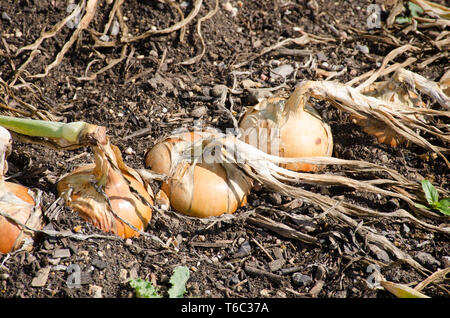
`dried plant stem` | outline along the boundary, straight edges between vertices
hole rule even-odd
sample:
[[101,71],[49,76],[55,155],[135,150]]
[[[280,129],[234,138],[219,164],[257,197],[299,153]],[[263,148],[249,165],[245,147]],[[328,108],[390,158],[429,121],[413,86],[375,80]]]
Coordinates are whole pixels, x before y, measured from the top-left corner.
[[128,45],[124,45],[123,47],[122,45],[121,53],[119,57],[115,59],[111,59],[109,63],[105,66],[96,72],[95,72],[90,75],[85,74],[85,76],[81,77],[77,77],[76,79],[80,81],[89,81],[94,80],[98,77],[97,76],[105,72],[121,62],[126,58],[127,54]]
[[[200,157],[193,158],[191,154],[203,155],[203,153],[211,153],[211,149],[220,156],[217,160],[227,164],[228,169],[238,169],[263,185],[272,190],[284,195],[299,198],[306,202],[319,207],[324,211],[334,209],[346,215],[361,217],[382,217],[408,219],[420,227],[432,231],[450,234],[450,227],[433,225],[418,219],[408,212],[402,209],[388,213],[380,212],[348,202],[342,202],[324,195],[306,190],[300,187],[299,184],[309,184],[321,186],[331,186],[336,185],[353,188],[357,191],[376,194],[387,197],[395,197],[407,203],[411,210],[429,218],[440,220],[439,216],[427,210],[416,208],[408,190],[419,190],[419,182],[410,182],[396,173],[382,166],[358,161],[354,162],[325,157],[307,158],[283,158],[270,155],[232,136],[221,134],[216,131],[207,132],[195,132],[202,135],[202,140],[179,150],[181,155],[173,158],[172,164],[176,166],[180,160],[198,161]],[[392,179],[357,180],[343,176],[339,176],[328,174],[313,174],[296,172],[280,167],[280,164],[296,162],[314,162],[322,165],[342,163],[342,168],[349,167],[352,172],[364,172],[377,170],[386,172]],[[392,190],[382,189],[381,185],[392,188]],[[194,149],[200,145],[204,148],[200,151]],[[176,134],[171,138],[177,138]],[[345,169],[340,173],[346,173]]]
[[[432,133],[448,143],[449,138],[448,133],[440,131],[435,128],[429,129],[425,123],[413,118],[405,113],[415,113],[417,108],[407,107],[405,105],[404,109],[398,109],[398,106],[389,102],[380,100],[376,98],[364,95],[359,90],[344,84],[333,82],[325,82],[309,81],[301,84],[302,88],[314,97],[329,101],[333,105],[359,118],[372,118],[384,124],[388,127],[407,140],[422,147],[438,154],[446,163],[449,168],[450,163],[444,154],[450,153],[450,148],[433,145],[426,139],[418,134],[414,129],[424,130]],[[438,114],[448,117],[449,113],[441,112]]]
[[[80,22],[68,41],[64,45],[61,50],[57,55],[54,61],[50,64],[45,67],[44,73],[32,75],[29,77],[34,78],[42,78],[48,75],[49,71],[60,64],[64,56],[76,40],[81,32],[86,29],[93,18],[95,14],[98,0],[88,0],[86,7],[86,11]],[[63,21],[68,21],[66,17]]]
[[305,34],[300,37],[295,38],[291,38],[285,39],[279,42],[274,45],[264,48],[261,52],[256,54],[252,57],[243,62],[235,64],[231,68],[236,69],[246,65],[256,59],[272,51],[293,43],[300,46],[305,45],[309,43],[321,43],[326,42],[335,41],[335,39],[329,38],[318,38],[309,34]]
[[382,64],[379,69],[372,74],[366,81],[359,85],[359,86],[355,88],[360,91],[371,84],[378,78],[383,75],[381,74],[389,62],[399,55],[407,51],[411,50],[416,51],[420,49],[408,44],[403,46],[402,46],[391,51],[383,60]]
[[201,31],[201,24],[202,22],[207,20],[214,16],[217,12],[219,8],[219,1],[217,0],[215,2],[215,8],[209,12],[208,13],[207,15],[199,19],[197,23],[197,33],[200,39],[202,47],[201,53],[198,55],[180,63],[182,65],[189,65],[197,63],[203,56],[206,51],[206,46]]
[[154,30],[150,29],[141,34],[137,36],[130,36],[124,33],[121,39],[122,42],[127,43],[133,42],[144,39],[151,36],[171,33],[180,29],[184,27],[188,24],[193,20],[200,10],[203,0],[195,0],[192,11],[185,18],[171,26],[165,29],[159,30]]
[[363,225],[359,225],[359,223],[348,216],[341,212],[336,209],[329,211],[329,215],[335,218],[340,221],[345,223],[355,229],[357,233],[364,237],[366,242],[375,244],[388,251],[392,253],[396,258],[405,262],[414,268],[422,274],[425,275],[430,272],[429,271],[412,258],[410,255],[404,252],[398,248],[384,236],[375,233],[370,229]]

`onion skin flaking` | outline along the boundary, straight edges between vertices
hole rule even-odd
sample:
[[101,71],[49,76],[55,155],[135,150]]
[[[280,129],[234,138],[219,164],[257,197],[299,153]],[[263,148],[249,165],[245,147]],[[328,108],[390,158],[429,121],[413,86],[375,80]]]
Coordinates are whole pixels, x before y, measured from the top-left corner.
[[94,153],[95,163],[79,167],[58,182],[57,189],[61,196],[65,193],[70,194],[67,205],[76,211],[80,213],[81,217],[90,222],[95,226],[106,232],[113,233],[123,238],[136,237],[139,233],[136,229],[140,231],[145,229],[152,216],[153,197],[151,189],[140,177],[135,170],[128,167],[123,163],[121,154],[118,148],[110,143],[106,133],[96,133],[92,140],[92,149]]
[[201,218],[233,213],[240,207],[244,206],[247,202],[247,197],[252,186],[252,181],[241,173],[237,173],[224,163],[202,161],[194,164],[183,161],[175,162],[184,144],[187,147],[200,138],[200,135],[194,132],[180,134],[176,137],[170,137],[158,143],[153,147],[148,149],[145,155],[145,168],[170,177],[162,185],[157,197],[163,203],[169,203],[177,211],[186,215]]
[[[307,103],[307,97],[301,88],[297,88],[287,100],[281,97],[272,97],[264,100],[249,109],[241,118],[239,122],[239,127],[241,131],[241,140],[251,144],[257,148],[264,151],[269,154],[281,157],[292,158],[332,156],[333,140],[330,128],[320,117],[318,113]],[[285,168],[296,171],[317,171],[319,166],[315,165],[302,163],[290,163],[282,165]]]
[[[363,89],[361,93],[367,96],[376,98],[382,101],[388,102],[394,110],[401,111],[407,107],[412,108],[426,108],[426,105],[418,95],[402,83],[398,83],[392,79],[388,81],[382,81],[373,83],[369,86]],[[352,115],[351,118],[354,123],[362,127],[364,132],[377,138],[378,142],[394,147],[398,146],[405,143],[405,139],[391,128],[373,118],[369,118],[365,117]],[[419,115],[411,115],[411,118],[420,117]]]
[[33,194],[27,187],[17,184],[5,181],[4,176],[7,171],[7,165],[6,158],[9,154],[11,150],[11,136],[5,128],[0,127],[0,153],[1,159],[0,167],[0,211],[11,218],[0,216],[0,253],[9,253],[21,248],[27,239],[33,239],[35,233],[23,228],[18,224],[14,222],[17,221],[34,229],[41,229],[43,225],[42,212],[40,206],[36,204]]

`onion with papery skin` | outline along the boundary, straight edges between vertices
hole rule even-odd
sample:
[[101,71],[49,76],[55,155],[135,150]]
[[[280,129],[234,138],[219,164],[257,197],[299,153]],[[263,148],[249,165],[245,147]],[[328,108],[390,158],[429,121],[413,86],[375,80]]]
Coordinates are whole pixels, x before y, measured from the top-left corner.
[[135,170],[125,165],[120,152],[118,148],[110,143],[103,129],[101,132],[97,131],[91,138],[93,152],[96,164],[91,164],[80,167],[59,181],[57,187],[60,195],[68,194],[67,205],[76,211],[80,213],[81,217],[90,222],[95,226],[106,232],[110,232],[124,238],[135,237],[139,235],[139,231],[144,230],[150,221],[152,214],[153,196],[150,187],[143,181]]
[[189,160],[179,160],[183,153],[183,149],[187,148],[200,138],[205,136],[205,132],[191,132],[180,134],[173,138],[168,138],[158,143],[147,151],[145,155],[145,167],[155,172],[169,176],[168,180],[163,183],[157,197],[161,203],[169,204],[177,211],[186,215],[197,217],[203,217],[218,216],[226,213],[230,214],[246,204],[248,195],[252,186],[251,180],[235,168],[225,163],[202,160],[202,162],[193,162]]
[[[6,159],[11,150],[11,134],[4,128],[0,126],[0,211],[2,215],[0,215],[0,253],[8,253],[24,247],[27,238],[32,240],[35,233],[26,229],[21,226],[21,223],[33,229],[41,229],[43,225],[42,213],[40,206],[36,204],[33,194],[28,188],[21,185],[5,181],[4,176],[7,171],[7,164]],[[27,248],[32,245],[28,245]]]
[[[259,149],[276,156],[290,158],[314,157],[332,156],[333,140],[330,128],[320,117],[316,110],[307,103],[308,96],[298,87],[288,99],[281,97],[273,97],[265,99],[245,112],[239,122],[239,126],[241,133],[241,139]],[[282,166],[288,169],[296,171],[315,171],[319,169],[316,165],[300,163],[293,163]]]
[[94,154],[95,164],[83,166],[61,179],[57,186],[60,196],[64,197],[68,206],[80,213],[82,217],[104,231],[113,233],[125,238],[136,236],[147,226],[152,214],[153,195],[148,183],[144,181],[136,171],[126,166],[118,148],[110,144],[105,127],[98,126],[80,121],[80,122],[65,123],[4,116],[0,116],[0,125],[1,125],[16,133],[18,138],[24,138],[28,142],[37,143],[60,149],[73,149],[90,145]]
[[[387,81],[382,81],[373,83],[369,86],[360,91],[361,93],[367,96],[376,98],[382,101],[388,102],[396,110],[401,111],[409,107],[423,108],[427,107],[420,97],[403,83],[397,82],[391,79]],[[405,138],[398,134],[384,123],[372,118],[352,115],[350,117],[352,121],[362,127],[364,132],[377,138],[378,142],[386,144],[395,147],[405,142]],[[410,116],[413,118],[419,118],[421,115],[415,114]]]

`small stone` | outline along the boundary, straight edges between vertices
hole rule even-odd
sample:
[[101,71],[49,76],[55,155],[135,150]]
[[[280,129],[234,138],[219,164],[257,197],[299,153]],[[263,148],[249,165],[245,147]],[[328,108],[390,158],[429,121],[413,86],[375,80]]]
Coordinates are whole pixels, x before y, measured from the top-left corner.
[[257,88],[261,87],[262,85],[259,83],[249,79],[245,79],[243,80],[242,81],[242,85],[244,89]]
[[102,288],[101,286],[93,285],[89,285],[89,288],[88,293],[94,298],[103,298],[102,293]]
[[107,262],[98,257],[95,257],[92,261],[92,265],[97,268],[97,269],[102,270],[108,266]]
[[66,258],[71,256],[71,254],[70,249],[55,249],[53,252],[53,258]]
[[211,95],[214,97],[221,97],[221,96],[223,92],[228,90],[228,87],[224,85],[222,85],[218,84],[220,85],[215,85],[211,90]]
[[133,245],[133,243],[132,239],[128,238],[127,238],[124,243],[124,245],[129,247]]
[[129,275],[129,279],[134,279],[138,278],[138,271],[137,267],[134,267],[130,269]]
[[300,287],[307,286],[311,284],[312,283],[312,279],[310,276],[302,274],[297,272],[292,275],[292,281],[295,286]]
[[283,259],[276,259],[276,260],[269,262],[268,265],[271,272],[274,272],[282,268],[285,263],[285,260]]
[[6,12],[2,12],[1,17],[2,19],[6,21],[11,22],[12,20]]
[[192,111],[191,112],[191,116],[196,117],[194,118],[199,118],[207,114],[207,107],[203,106],[201,106],[196,108]]
[[319,264],[317,267],[314,277],[317,281],[324,280],[324,279],[326,275],[326,268],[322,265]]
[[125,149],[124,153],[128,155],[130,155],[134,154],[134,150],[130,147],[129,147]]
[[149,53],[149,55],[154,57],[158,58],[159,56],[158,52],[155,50],[150,50]]
[[46,282],[47,282],[49,273],[50,273],[51,267],[49,266],[42,268],[38,271],[36,276],[32,279],[31,284],[32,287],[41,287],[45,286]]
[[117,36],[115,35],[119,34],[120,29],[120,25],[118,21],[115,18],[111,26],[110,33],[111,36]]
[[424,266],[427,267],[440,266],[441,264],[439,261],[434,258],[431,254],[424,252],[418,252],[415,256],[416,260]]
[[267,90],[261,89],[248,88],[247,91],[248,91],[247,102],[251,104],[255,104],[259,102],[268,97],[272,96],[272,94],[271,92]]
[[287,298],[287,294],[284,292],[280,290],[277,290],[276,294],[276,298]]
[[390,262],[390,259],[388,253],[380,248],[376,245],[372,244],[369,244],[369,248],[372,253],[374,253],[378,260],[388,263]]
[[355,48],[357,50],[364,54],[368,54],[369,52],[369,48],[365,45],[356,45]]
[[230,12],[231,12],[233,8],[232,4],[228,1],[226,2],[222,5],[224,10]]
[[404,234],[408,234],[410,232],[410,228],[405,224],[402,224],[402,230]]
[[277,192],[270,192],[268,195],[268,201],[273,205],[280,205],[282,203],[282,199],[281,195]]
[[442,262],[445,269],[446,268],[450,267],[450,256],[443,256],[442,258]]
[[211,256],[211,262],[216,264],[219,263],[219,258],[217,256],[213,256],[212,258]]
[[54,265],[58,265],[61,259],[59,258],[49,258],[51,257],[47,258],[47,259],[49,263],[49,264]]
[[282,248],[276,247],[272,250],[274,255],[275,259],[284,259],[283,255],[283,251]]
[[354,77],[357,76],[358,72],[359,71],[355,69],[351,69],[349,73],[350,75],[350,76]]
[[99,39],[100,41],[104,42],[108,42],[110,41],[110,37],[107,35],[105,34],[99,37]]
[[270,292],[268,289],[263,289],[260,291],[260,295],[263,297],[271,297]]
[[242,258],[251,254],[251,246],[248,240],[246,240],[240,247],[239,249],[234,255],[235,258]]
[[65,265],[59,264],[57,265],[56,265],[52,267],[52,271],[67,271],[67,266]]
[[328,58],[323,51],[321,51],[317,53],[317,59],[320,61],[327,61],[328,59]]
[[253,48],[257,49],[257,48],[261,47],[262,43],[263,42],[259,39],[257,39],[253,42],[252,46],[253,44]]
[[119,281],[122,282],[122,283],[127,281],[128,271],[125,269],[123,268],[119,270]]
[[230,278],[230,284],[235,285],[239,283],[240,281],[237,275],[232,275]]
[[271,78],[276,79],[281,78],[285,78],[290,75],[294,72],[294,68],[292,65],[288,64],[284,64],[271,70],[270,74]]

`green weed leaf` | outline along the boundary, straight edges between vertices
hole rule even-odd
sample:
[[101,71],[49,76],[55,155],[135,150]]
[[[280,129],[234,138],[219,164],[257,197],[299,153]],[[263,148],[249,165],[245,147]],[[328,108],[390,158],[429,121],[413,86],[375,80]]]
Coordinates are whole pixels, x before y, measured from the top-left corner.
[[151,282],[141,279],[133,279],[129,281],[131,287],[135,289],[136,297],[141,298],[162,298],[159,294],[157,289],[153,286]]
[[413,204],[418,208],[421,208],[429,210],[431,209],[429,207],[422,204],[417,203]]
[[435,187],[433,186],[429,180],[424,179],[424,180],[421,181],[422,187],[423,190],[427,201],[430,206],[430,207],[434,208],[439,200],[439,196],[437,191]]
[[438,208],[443,214],[448,215],[450,216],[450,198],[444,198],[439,201],[439,206]]
[[173,274],[169,282],[173,285],[172,286],[168,291],[169,297],[172,298],[182,298],[186,291],[186,284],[190,276],[189,270],[187,267],[183,266],[179,266],[174,269],[174,270]]

